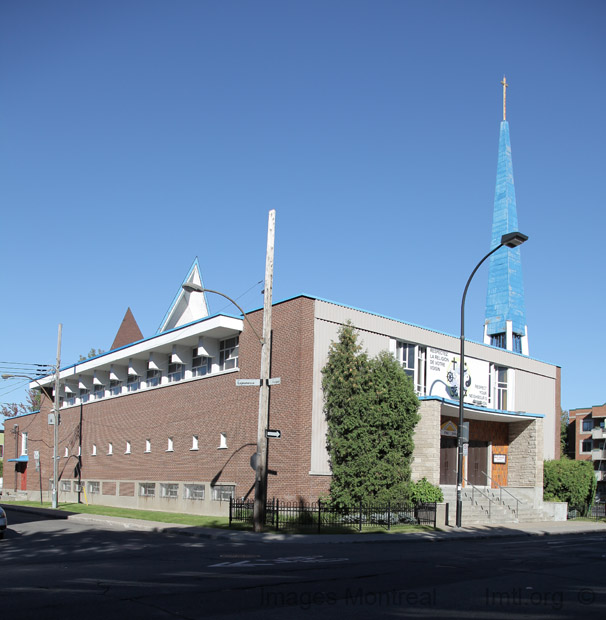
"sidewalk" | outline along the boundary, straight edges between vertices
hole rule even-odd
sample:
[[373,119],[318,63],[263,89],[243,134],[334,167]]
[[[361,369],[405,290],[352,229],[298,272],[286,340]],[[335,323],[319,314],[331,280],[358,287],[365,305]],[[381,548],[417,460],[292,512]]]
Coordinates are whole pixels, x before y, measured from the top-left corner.
[[76,523],[89,524],[110,529],[122,529],[185,536],[231,542],[278,543],[282,542],[299,544],[318,543],[332,544],[384,542],[446,541],[464,538],[473,539],[537,536],[552,536],[572,534],[606,534],[606,522],[574,521],[526,523],[462,528],[445,528],[441,530],[418,532],[374,534],[346,534],[342,535],[294,534],[268,531],[260,534],[249,532],[200,527],[143,520],[97,515],[71,513],[45,508],[27,507],[9,504],[4,505],[13,510],[30,513],[56,519],[66,519]]

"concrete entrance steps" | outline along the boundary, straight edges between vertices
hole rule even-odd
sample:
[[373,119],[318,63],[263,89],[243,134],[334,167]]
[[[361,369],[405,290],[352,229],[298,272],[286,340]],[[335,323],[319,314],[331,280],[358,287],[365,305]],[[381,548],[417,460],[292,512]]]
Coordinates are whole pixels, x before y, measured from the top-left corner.
[[[541,511],[520,502],[518,515],[516,515],[517,506],[515,500],[509,496],[501,498],[500,491],[488,488],[481,488],[482,494],[470,488],[464,488],[462,492],[462,526],[516,523],[542,522],[550,519]],[[456,486],[443,486],[444,501],[449,503],[449,520],[454,521],[456,513]]]

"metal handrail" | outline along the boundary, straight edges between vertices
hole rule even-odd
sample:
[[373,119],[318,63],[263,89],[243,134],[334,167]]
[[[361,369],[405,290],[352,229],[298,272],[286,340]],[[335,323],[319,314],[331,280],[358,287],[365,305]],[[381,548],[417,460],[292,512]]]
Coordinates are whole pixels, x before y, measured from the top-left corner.
[[497,482],[490,477],[487,473],[482,471],[482,474],[486,475],[488,479],[496,484],[500,491],[499,500],[503,505],[502,495],[502,491],[504,491],[513,498],[516,502],[516,509],[515,513],[517,518],[519,515],[519,504],[522,503],[522,504],[526,503],[515,496],[505,488],[503,487]]
[[489,504],[488,509],[488,515],[490,520],[491,516],[491,508],[493,500],[489,496],[483,492],[472,483],[470,483],[468,479],[462,476],[462,480],[463,479],[467,485],[472,487],[472,494],[471,501],[474,502],[475,500],[475,490],[488,500]]

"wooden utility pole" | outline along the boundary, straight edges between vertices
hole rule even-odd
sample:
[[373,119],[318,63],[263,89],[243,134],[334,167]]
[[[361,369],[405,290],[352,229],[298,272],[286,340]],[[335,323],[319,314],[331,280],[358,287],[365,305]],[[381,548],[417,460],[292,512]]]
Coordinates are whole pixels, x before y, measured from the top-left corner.
[[275,210],[270,210],[268,220],[268,226],[266,260],[264,298],[263,326],[261,360],[258,426],[254,508],[253,516],[254,532],[260,532],[264,529],[267,495],[267,433],[269,418],[269,390],[268,381],[270,374],[271,350],[271,323],[274,255],[275,219]]

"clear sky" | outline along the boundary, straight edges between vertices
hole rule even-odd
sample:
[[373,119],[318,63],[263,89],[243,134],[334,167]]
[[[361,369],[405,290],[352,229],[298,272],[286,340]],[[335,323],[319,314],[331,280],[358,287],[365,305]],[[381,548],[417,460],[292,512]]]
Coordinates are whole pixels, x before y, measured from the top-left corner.
[[[605,207],[606,3],[599,0],[556,1],[259,0],[255,1],[155,0],[4,0],[0,6],[0,197],[2,206],[0,362],[54,363],[58,323],[63,323],[62,363],[71,364],[92,347],[108,350],[129,305],[145,337],[154,334],[193,260],[198,255],[205,286],[225,292],[248,310],[261,306],[268,210],[276,209],[275,300],[306,293],[457,335],[461,294],[470,271],[489,249],[502,101],[501,78],[507,75],[510,130],[520,230],[530,236],[522,255],[531,356],[562,366],[562,405],[566,409],[606,402],[604,250]],[[473,340],[482,340],[487,276],[487,265],[477,273],[466,302],[466,335]],[[0,383],[1,402],[24,399],[23,383]],[[221,297],[209,296],[212,312],[234,312]]]

